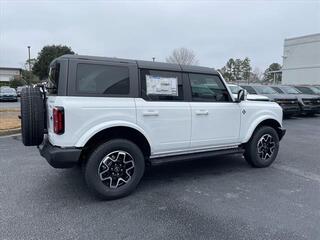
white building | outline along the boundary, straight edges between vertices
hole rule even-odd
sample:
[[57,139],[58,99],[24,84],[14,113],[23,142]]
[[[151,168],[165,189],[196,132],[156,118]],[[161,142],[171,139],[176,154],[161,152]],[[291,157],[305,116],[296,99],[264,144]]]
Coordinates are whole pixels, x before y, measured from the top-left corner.
[[283,66],[282,69],[282,84],[320,84],[320,33],[316,34],[298,37],[285,39],[284,44]]
[[10,81],[11,80],[16,76],[20,76],[22,71],[22,69],[20,68],[12,68],[4,67],[0,67],[0,82],[5,82],[5,83]]

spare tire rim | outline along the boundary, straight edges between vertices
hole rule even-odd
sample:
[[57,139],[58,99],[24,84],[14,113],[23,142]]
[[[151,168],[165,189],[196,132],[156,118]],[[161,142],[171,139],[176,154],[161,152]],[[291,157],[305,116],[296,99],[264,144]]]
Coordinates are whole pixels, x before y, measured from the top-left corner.
[[269,134],[264,134],[259,140],[257,144],[258,154],[260,158],[260,159],[265,160],[265,161],[270,159],[272,156],[275,150],[276,144],[273,137]]
[[117,150],[110,153],[105,156],[102,160],[99,165],[98,172],[100,179],[107,187],[114,189],[124,185],[128,183],[131,179],[134,172],[134,160],[132,156],[127,152],[121,150]]

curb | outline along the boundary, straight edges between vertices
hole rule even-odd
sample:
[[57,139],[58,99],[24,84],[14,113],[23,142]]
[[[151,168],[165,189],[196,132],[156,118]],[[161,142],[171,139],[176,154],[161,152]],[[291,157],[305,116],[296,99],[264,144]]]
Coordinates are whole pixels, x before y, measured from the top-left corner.
[[0,136],[4,136],[9,135],[16,134],[21,132],[21,128],[17,128],[15,129],[1,130],[0,132]]

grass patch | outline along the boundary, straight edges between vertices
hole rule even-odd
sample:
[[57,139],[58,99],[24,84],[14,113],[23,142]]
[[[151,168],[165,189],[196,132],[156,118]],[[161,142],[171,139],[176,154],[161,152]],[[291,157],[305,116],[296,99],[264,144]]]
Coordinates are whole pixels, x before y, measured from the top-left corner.
[[20,109],[18,108],[10,108],[8,109],[0,109],[0,113],[5,112],[20,112]]
[[[21,127],[21,121],[18,117],[19,114],[20,116],[20,110],[16,111],[12,111],[12,108],[11,111],[0,111],[0,131],[8,130],[12,129],[16,129]],[[0,109],[3,110],[5,109]]]

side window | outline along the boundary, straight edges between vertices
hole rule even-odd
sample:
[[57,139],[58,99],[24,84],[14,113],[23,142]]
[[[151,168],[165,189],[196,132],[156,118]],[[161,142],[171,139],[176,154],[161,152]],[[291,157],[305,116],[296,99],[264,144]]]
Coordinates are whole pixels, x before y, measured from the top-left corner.
[[227,102],[232,101],[226,88],[218,76],[213,75],[201,74],[196,74],[190,73],[189,76],[192,94],[192,99],[193,101],[208,102]]
[[250,86],[240,86],[243,88],[246,90],[248,90],[246,91],[250,94],[257,94],[255,90],[253,90],[255,89]]
[[83,64],[81,63],[77,65],[76,80],[76,90],[77,92],[97,94],[116,95],[124,95],[129,94],[130,87],[129,74],[129,70],[127,67],[106,65],[90,64]]
[[183,92],[182,75],[180,72],[166,71],[155,70],[145,69],[140,69],[141,92],[142,98],[148,101],[183,101],[184,99]]

